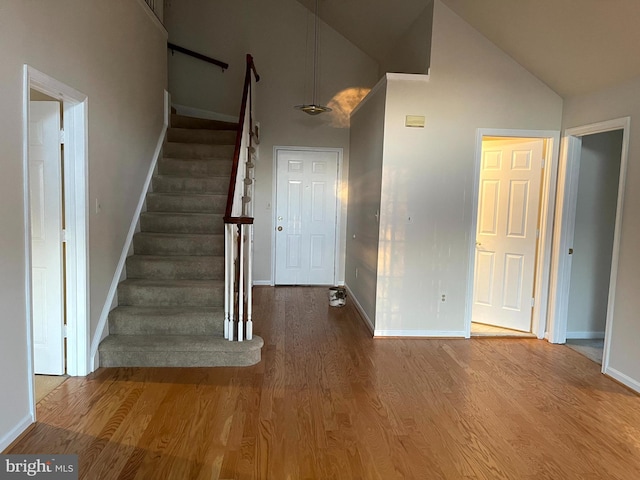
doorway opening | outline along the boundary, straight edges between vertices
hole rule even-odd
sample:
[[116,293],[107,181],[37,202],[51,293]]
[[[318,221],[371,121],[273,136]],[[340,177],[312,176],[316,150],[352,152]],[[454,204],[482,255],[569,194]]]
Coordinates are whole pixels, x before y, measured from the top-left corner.
[[[27,296],[27,326],[30,333],[29,349],[30,353],[29,374],[32,379],[35,373],[86,375],[88,371],[88,326],[87,171],[87,96],[25,64],[24,69],[23,124],[25,232],[26,249],[29,253],[26,268]],[[31,404],[35,406],[35,384],[31,382]]]
[[553,284],[550,309],[549,341],[553,343],[574,343],[574,348],[601,365],[603,373],[607,373],[611,332],[613,316],[627,159],[630,118],[620,119],[569,129],[565,133],[561,158],[554,252]]
[[557,168],[557,146],[559,142],[559,132],[548,131],[494,130],[484,129],[478,132],[473,220],[470,245],[467,307],[466,312],[466,337],[498,336],[543,338],[545,330],[551,238],[551,222],[555,191],[555,179]]

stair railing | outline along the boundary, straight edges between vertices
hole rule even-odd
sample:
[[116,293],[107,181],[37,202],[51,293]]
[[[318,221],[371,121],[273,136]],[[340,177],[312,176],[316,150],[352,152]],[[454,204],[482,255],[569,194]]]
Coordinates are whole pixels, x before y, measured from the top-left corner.
[[224,219],[225,227],[225,310],[224,333],[226,340],[235,341],[251,340],[253,335],[252,314],[252,272],[253,250],[253,205],[251,201],[253,191],[257,138],[257,130],[254,130],[253,119],[253,83],[260,80],[251,55],[247,54],[246,61],[246,69],[239,120],[239,126],[236,138],[230,182]]

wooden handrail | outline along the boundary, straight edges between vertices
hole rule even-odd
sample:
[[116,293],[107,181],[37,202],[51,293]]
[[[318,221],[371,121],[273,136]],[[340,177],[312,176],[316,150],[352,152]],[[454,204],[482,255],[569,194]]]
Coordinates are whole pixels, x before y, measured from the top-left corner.
[[227,201],[224,218],[224,223],[241,224],[250,222],[244,221],[239,221],[239,217],[233,217],[232,212],[238,173],[242,139],[244,127],[246,110],[251,86],[251,73],[253,73],[257,83],[260,78],[257,72],[251,55],[247,53],[246,60],[246,69],[239,120],[239,125],[236,137],[230,181],[229,185]]
[[191,56],[195,58],[215,65],[221,68],[223,71],[229,68],[229,64],[191,50],[177,45],[169,42],[167,42],[167,48],[171,50]]

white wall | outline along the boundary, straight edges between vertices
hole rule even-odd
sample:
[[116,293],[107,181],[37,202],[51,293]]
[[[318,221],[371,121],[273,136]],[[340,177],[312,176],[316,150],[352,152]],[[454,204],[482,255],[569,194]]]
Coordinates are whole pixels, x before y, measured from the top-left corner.
[[[440,2],[435,0],[430,77],[412,76],[388,79],[387,92],[378,267],[376,335],[464,335],[465,306],[470,245],[474,188],[474,173],[477,128],[544,130],[560,130],[562,111],[562,99],[482,36]],[[425,129],[404,127],[405,115],[425,115]]]
[[386,76],[375,87],[352,115],[350,133],[350,147],[351,161],[349,165],[348,206],[348,223],[346,231],[346,250],[345,281],[351,292],[357,299],[369,322],[375,327],[376,290],[378,266],[379,225],[378,220],[380,211],[384,131],[384,122],[386,91]]
[[[256,118],[261,124],[260,159],[256,167],[254,281],[270,282],[272,278],[273,182],[273,146],[339,147],[344,149],[344,184],[349,160],[349,142],[348,117],[355,104],[377,81],[378,64],[332,29],[321,22],[318,101],[334,108],[333,114],[312,117],[293,109],[294,105],[310,102],[312,90],[312,50],[313,18],[311,13],[295,0],[274,0],[267,2],[252,0],[210,2],[206,0],[170,1],[165,11],[165,19],[171,41],[231,63],[229,70],[223,74],[211,66],[181,59],[176,55],[170,59],[170,89],[174,103],[230,115],[238,115],[246,52],[252,54],[262,79],[256,89],[257,111]],[[198,84],[197,75],[206,76],[207,93]],[[340,265],[344,265],[344,237],[340,246]],[[346,201],[341,213],[341,224],[346,224]],[[338,271],[338,279],[344,279],[344,271]]]
[[429,70],[431,50],[431,40],[432,34],[431,30],[433,21],[433,2],[429,2],[423,11],[392,48],[387,55],[384,63],[381,67],[381,75],[387,72],[422,74],[427,74]]
[[604,337],[608,299],[618,188],[621,155],[622,151],[622,130],[583,136],[581,150],[575,224],[567,322],[567,338]]
[[103,210],[98,216],[93,209],[89,213],[90,298],[90,335],[94,333],[139,196],[163,121],[163,93],[166,83],[166,34],[142,7],[142,3],[123,0],[87,3],[83,0],[61,0],[54,2],[26,2],[22,0],[3,0],[0,10],[0,44],[4,46],[0,68],[0,144],[2,148],[2,162],[0,215],[3,233],[0,237],[1,264],[0,275],[0,299],[2,306],[0,349],[4,363],[0,369],[0,451],[30,422],[27,334],[26,275],[26,246],[24,212],[24,188],[22,139],[23,65],[28,65],[88,95],[89,163],[89,204],[99,199]]
[[640,337],[640,322],[637,317],[640,306],[640,257],[637,246],[640,242],[640,219],[636,211],[640,202],[640,78],[632,81],[593,93],[566,99],[563,115],[563,128],[571,128],[627,116],[631,117],[627,173],[624,200],[614,315],[611,324],[611,343],[608,373],[640,391],[640,350],[637,346],[637,342]]

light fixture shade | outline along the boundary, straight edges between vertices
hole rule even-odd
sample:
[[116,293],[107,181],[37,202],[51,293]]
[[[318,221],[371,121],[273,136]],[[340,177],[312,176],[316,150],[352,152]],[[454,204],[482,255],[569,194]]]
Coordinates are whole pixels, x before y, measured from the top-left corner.
[[295,108],[313,116],[324,113],[332,111],[332,109],[326,106],[317,105],[313,104],[306,104],[304,105],[297,105],[293,108]]

